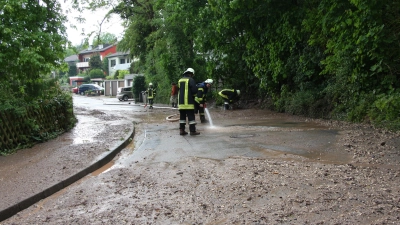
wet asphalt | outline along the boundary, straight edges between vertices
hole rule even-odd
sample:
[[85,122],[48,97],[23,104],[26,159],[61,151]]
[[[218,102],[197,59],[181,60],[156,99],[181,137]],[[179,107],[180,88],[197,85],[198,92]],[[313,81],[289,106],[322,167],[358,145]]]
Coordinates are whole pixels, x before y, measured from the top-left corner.
[[[17,192],[22,190],[15,189],[16,193],[2,192],[4,196],[21,196],[0,204],[0,221],[13,215],[23,209],[67,186],[86,175],[104,166],[108,169],[113,166],[124,167],[138,162],[149,164],[160,162],[178,162],[189,157],[205,158],[219,160],[234,157],[283,158],[292,159],[299,155],[304,160],[344,164],[350,161],[350,156],[336,144],[340,131],[336,130],[311,122],[306,122],[299,120],[294,120],[290,117],[264,111],[254,110],[240,110],[224,111],[219,108],[209,108],[209,119],[212,123],[198,124],[197,129],[202,133],[198,136],[179,136],[178,122],[168,122],[167,117],[171,118],[179,112],[175,109],[171,109],[168,105],[155,104],[155,110],[150,110],[141,103],[136,104],[132,101],[124,102],[119,101],[115,98],[102,96],[98,97],[88,97],[74,95],[74,105],[106,113],[122,115],[136,124],[108,153],[103,155],[83,170],[78,171],[66,180],[61,180],[50,187],[39,185],[42,189],[23,194]],[[77,126],[85,126],[85,128],[71,134],[70,141],[76,144],[83,144],[93,141],[98,133],[99,126],[84,125],[94,119],[89,116],[81,119]],[[0,182],[11,177],[5,175],[7,157],[1,157],[0,162]],[[21,166],[13,171],[13,179],[21,181],[18,174],[27,174],[22,170],[31,168]],[[133,137],[133,151],[123,151]],[[36,154],[42,154],[39,149],[35,149]],[[25,152],[25,157],[34,157]],[[120,156],[115,158],[116,154],[121,152]],[[107,164],[113,160],[113,164]],[[65,144],[59,141],[60,145]],[[36,159],[39,164],[40,159]]]

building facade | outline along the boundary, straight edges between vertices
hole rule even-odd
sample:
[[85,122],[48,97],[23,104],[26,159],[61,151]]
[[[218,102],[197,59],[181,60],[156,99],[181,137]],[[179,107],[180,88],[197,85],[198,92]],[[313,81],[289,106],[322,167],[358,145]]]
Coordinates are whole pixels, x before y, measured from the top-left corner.
[[129,52],[117,52],[113,54],[107,56],[108,60],[109,74],[111,76],[113,76],[117,70],[129,70],[132,61],[130,57]]
[[100,55],[100,59],[103,60],[106,56],[111,54],[116,53],[116,45],[105,44],[103,45],[98,45],[97,47],[89,46],[89,48],[80,52],[79,51],[78,57],[79,61],[76,65],[78,69],[80,72],[85,71],[85,70],[90,68],[89,63],[91,57],[98,54]]

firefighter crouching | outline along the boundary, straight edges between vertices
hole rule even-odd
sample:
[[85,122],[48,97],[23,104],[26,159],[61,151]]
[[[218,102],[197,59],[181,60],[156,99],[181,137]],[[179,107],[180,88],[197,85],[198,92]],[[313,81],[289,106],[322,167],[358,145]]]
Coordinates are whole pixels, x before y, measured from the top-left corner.
[[238,100],[240,96],[240,90],[236,89],[222,89],[218,94],[223,98],[224,102],[224,106],[225,110],[229,110],[230,108],[230,104]]

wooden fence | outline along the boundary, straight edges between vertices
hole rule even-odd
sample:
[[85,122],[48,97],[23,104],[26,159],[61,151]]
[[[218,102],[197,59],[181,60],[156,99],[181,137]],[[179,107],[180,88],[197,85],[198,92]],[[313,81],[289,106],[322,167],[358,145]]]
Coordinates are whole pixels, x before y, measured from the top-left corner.
[[36,142],[44,140],[55,133],[62,133],[68,130],[74,123],[75,119],[72,108],[66,104],[58,103],[54,102],[51,104],[48,103],[36,106],[30,106],[25,109],[18,112],[12,110],[0,111],[0,152],[4,152],[8,150],[16,149],[20,146],[31,145]]

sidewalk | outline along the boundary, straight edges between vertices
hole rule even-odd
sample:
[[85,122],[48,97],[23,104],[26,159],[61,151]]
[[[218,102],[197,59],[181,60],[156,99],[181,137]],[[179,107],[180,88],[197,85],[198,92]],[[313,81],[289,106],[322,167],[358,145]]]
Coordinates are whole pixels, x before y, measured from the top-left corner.
[[[6,157],[0,155],[0,222],[27,208],[45,198],[55,193],[100,168],[109,162],[132,140],[134,132],[134,126],[132,121],[123,120],[119,117],[114,117],[107,114],[107,120],[103,120],[101,114],[92,114],[74,109],[78,122],[72,130],[54,139],[47,142],[38,144],[28,149],[21,149],[16,153]],[[106,97],[101,97],[106,104],[118,104],[114,99]],[[120,104],[130,104],[127,102],[121,102]]]

